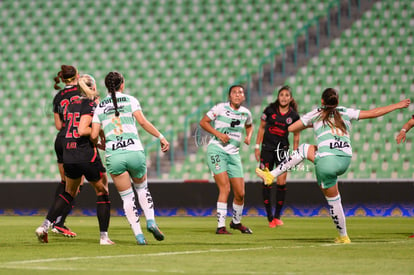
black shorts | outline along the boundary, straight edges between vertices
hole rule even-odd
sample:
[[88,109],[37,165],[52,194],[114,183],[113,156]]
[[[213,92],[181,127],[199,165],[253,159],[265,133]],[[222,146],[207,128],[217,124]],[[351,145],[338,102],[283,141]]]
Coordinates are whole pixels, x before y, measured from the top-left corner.
[[278,150],[280,151],[274,150],[261,150],[260,161],[261,163],[261,167],[266,167],[270,170],[272,170],[282,162],[286,157],[289,153],[287,149],[285,150]]
[[93,162],[81,163],[64,163],[63,167],[64,167],[65,174],[68,178],[75,179],[79,178],[83,176],[89,181],[97,181],[102,178],[103,174],[107,171],[106,170],[102,163],[100,159],[97,159],[97,160]]
[[57,135],[55,140],[54,147],[58,163],[63,163],[63,152],[64,148],[63,144],[64,140],[64,136],[60,135]]

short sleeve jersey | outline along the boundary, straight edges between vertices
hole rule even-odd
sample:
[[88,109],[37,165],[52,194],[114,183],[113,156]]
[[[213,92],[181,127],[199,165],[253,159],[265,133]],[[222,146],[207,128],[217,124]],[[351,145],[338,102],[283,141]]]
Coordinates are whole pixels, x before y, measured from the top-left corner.
[[63,156],[63,163],[78,163],[93,162],[100,157],[95,146],[90,140],[89,136],[80,136],[78,130],[79,123],[82,116],[85,115],[93,116],[93,112],[97,104],[92,100],[82,97],[77,100],[72,101],[67,110],[65,123],[64,134],[65,134],[63,143],[64,147]]
[[250,112],[246,107],[241,106],[237,111],[230,107],[230,103],[228,102],[226,103],[220,103],[216,105],[209,110],[206,115],[214,122],[214,128],[220,132],[227,134],[230,138],[228,143],[224,144],[218,139],[214,137],[210,140],[209,145],[213,144],[221,148],[229,154],[237,154],[239,151],[245,126],[246,125],[252,125],[252,117]]
[[136,121],[133,115],[135,111],[142,110],[138,100],[132,96],[120,92],[116,92],[116,95],[118,110],[120,114],[118,118],[115,115],[115,110],[111,96],[109,95],[102,100],[98,105],[95,111],[93,119],[93,123],[100,123],[105,134],[106,144],[106,156],[110,156],[116,154],[120,154],[127,151],[142,151],[144,150],[138,134],[138,130],[136,125]]
[[304,115],[300,118],[304,126],[308,126],[313,125],[314,133],[316,137],[318,149],[318,155],[322,157],[328,155],[347,156],[352,157],[352,148],[350,139],[351,123],[352,120],[358,120],[359,118],[360,110],[342,107],[335,108],[339,111],[346,126],[347,133],[343,133],[340,129],[332,128],[328,125],[323,123],[320,119],[321,109],[319,108],[312,111]]
[[59,114],[59,116],[62,122],[63,122],[63,126],[58,135],[64,135],[63,129],[65,126],[64,124],[66,119],[66,115],[67,109],[72,100],[78,100],[80,97],[80,93],[77,86],[73,86],[69,85],[70,86],[65,86],[65,88],[59,91],[55,96],[53,100],[53,112]]
[[269,104],[264,110],[261,117],[262,121],[266,122],[262,145],[262,149],[271,151],[275,150],[279,148],[281,149],[283,148],[287,149],[289,146],[288,134],[289,136],[288,128],[290,125],[299,119],[298,113],[291,108],[284,114],[280,113],[279,108],[276,108]]

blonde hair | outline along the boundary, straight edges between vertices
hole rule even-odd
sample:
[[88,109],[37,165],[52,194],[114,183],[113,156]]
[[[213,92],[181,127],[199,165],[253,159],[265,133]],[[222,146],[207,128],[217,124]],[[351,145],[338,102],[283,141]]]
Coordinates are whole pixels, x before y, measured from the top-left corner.
[[79,77],[78,82],[79,89],[82,94],[83,95],[90,99],[94,100],[98,95],[98,92],[92,88],[96,85],[96,83],[95,79],[91,76],[87,74],[84,74]]

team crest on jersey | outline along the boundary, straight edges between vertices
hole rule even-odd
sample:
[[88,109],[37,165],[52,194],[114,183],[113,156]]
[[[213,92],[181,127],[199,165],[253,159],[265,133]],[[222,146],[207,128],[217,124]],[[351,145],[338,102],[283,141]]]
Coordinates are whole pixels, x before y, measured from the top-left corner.
[[291,119],[290,117],[286,119],[286,123],[289,124],[293,123],[292,122],[292,117]]

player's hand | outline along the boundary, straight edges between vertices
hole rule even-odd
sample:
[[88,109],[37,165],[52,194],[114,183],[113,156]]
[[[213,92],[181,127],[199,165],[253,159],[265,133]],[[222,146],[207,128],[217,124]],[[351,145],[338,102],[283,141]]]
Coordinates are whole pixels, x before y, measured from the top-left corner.
[[398,103],[396,104],[398,104],[398,108],[405,108],[409,107],[410,103],[410,99],[406,99],[402,100]]
[[225,144],[229,142],[230,138],[229,136],[223,133],[219,133],[216,137],[223,143]]
[[246,145],[250,145],[250,141],[251,141],[250,137],[246,136],[244,142]]
[[164,138],[163,137],[160,141],[161,147],[161,151],[163,152],[167,152],[169,150],[169,146],[170,146],[168,141]]
[[260,161],[260,149],[256,148],[255,147],[255,152],[254,152],[256,160],[259,161]]
[[397,144],[400,144],[401,142],[405,142],[406,138],[406,132],[401,130],[397,136],[396,139]]

